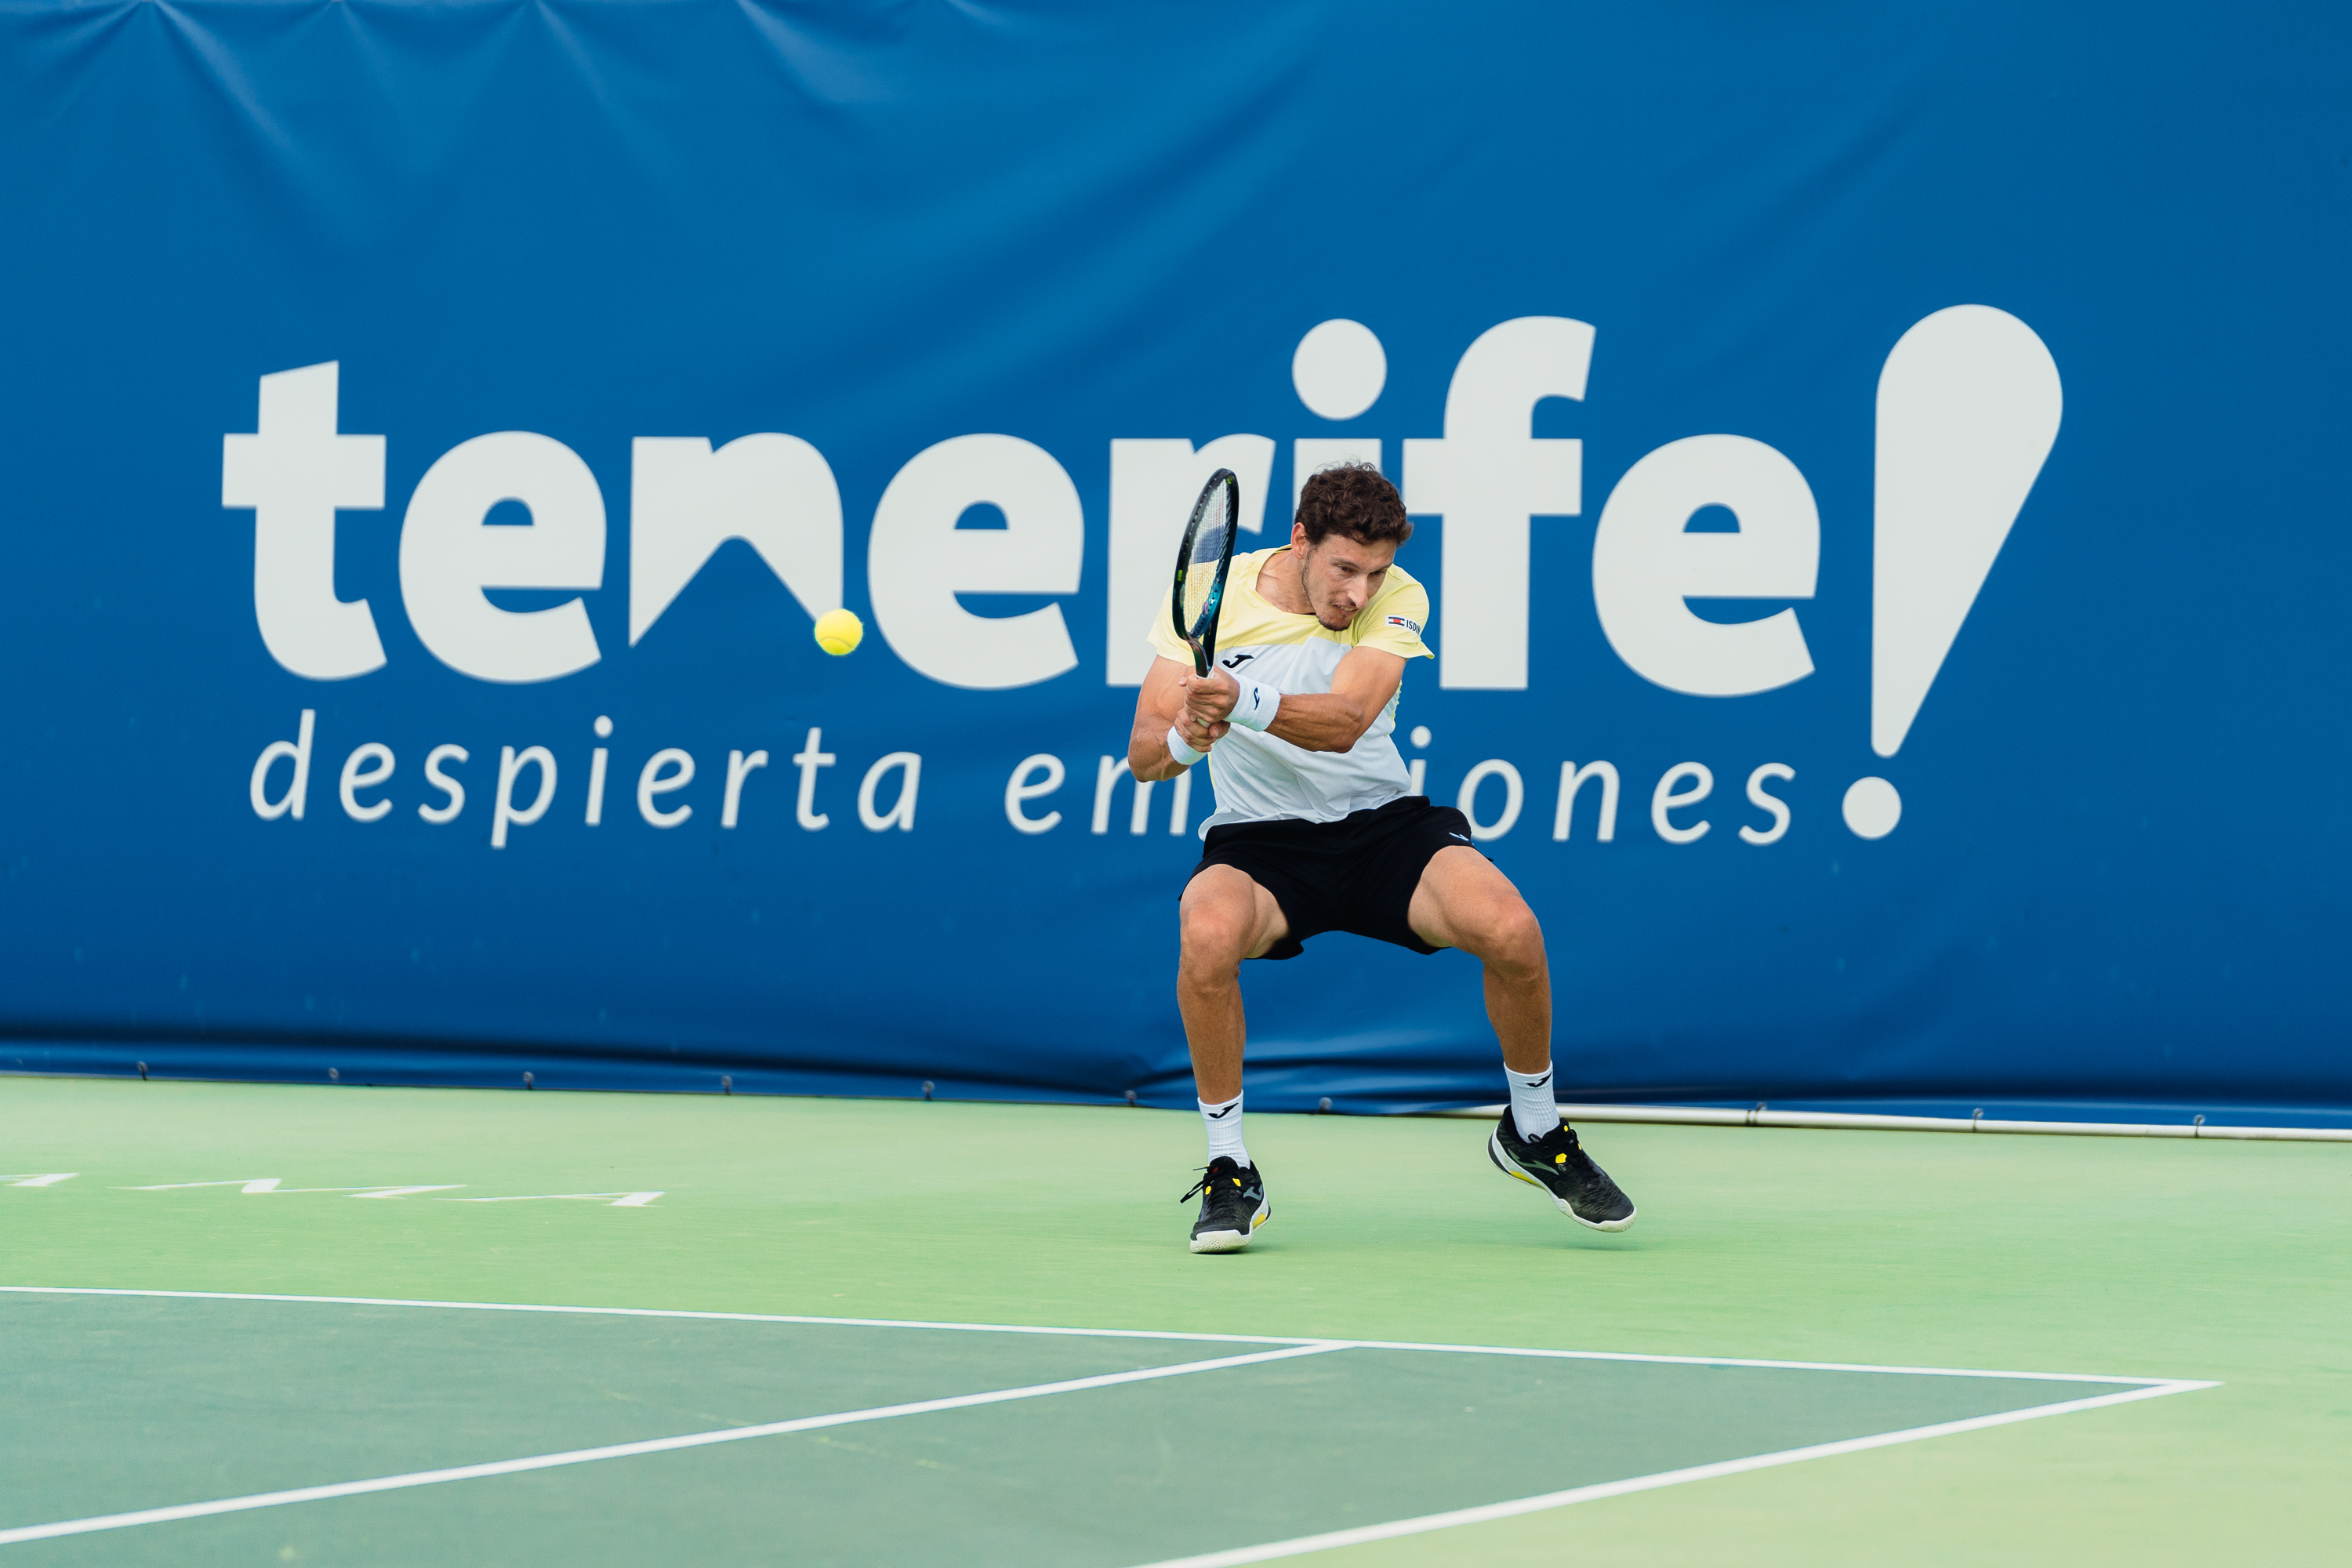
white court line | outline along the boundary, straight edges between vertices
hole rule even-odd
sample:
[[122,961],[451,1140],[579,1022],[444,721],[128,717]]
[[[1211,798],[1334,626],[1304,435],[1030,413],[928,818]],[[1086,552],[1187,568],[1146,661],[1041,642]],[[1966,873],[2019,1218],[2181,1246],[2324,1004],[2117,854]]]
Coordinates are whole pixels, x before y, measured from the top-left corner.
[[1054,1327],[597,1306],[479,1302],[287,1294],[169,1290],[112,1288],[0,1286],[0,1292],[364,1306],[795,1324],[826,1326],[919,1329],[960,1331],[1279,1345],[1327,1344],[1337,1342],[1297,1336],[1274,1336],[1072,1327]]
[[2217,1386],[2211,1382],[2173,1381],[2118,1393],[1806,1447],[1587,1486],[1548,1494],[1268,1543],[1156,1562],[1142,1568],[1226,1568],[1476,1523],[1666,1487],[2029,1420]]
[[2101,1374],[1924,1367],[1642,1353],[1357,1340],[1350,1342],[1352,1348],[1425,1352],[1473,1354],[1780,1370],[2083,1383],[2170,1388],[2183,1380]]
[[739,1427],[345,1482],[321,1485],[0,1530],[1,1545],[574,1465],[1082,1391],[1313,1355],[1350,1348],[1343,1342],[1315,1342],[1228,1357]]
[[93,1296],[337,1305],[688,1320],[1251,1344],[1336,1346],[1406,1352],[1500,1355],[1777,1370],[1985,1378],[2184,1388],[2212,1385],[2139,1376],[1686,1356],[1682,1355],[1165,1331],[1000,1324],[592,1306],[477,1302],[289,1294],[0,1285],[0,1293]]

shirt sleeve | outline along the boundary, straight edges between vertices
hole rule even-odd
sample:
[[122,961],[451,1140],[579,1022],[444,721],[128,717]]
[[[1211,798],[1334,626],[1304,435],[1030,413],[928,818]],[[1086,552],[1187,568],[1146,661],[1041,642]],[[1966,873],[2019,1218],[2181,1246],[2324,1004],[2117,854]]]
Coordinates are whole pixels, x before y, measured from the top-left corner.
[[1427,590],[1415,580],[1392,577],[1373,602],[1358,617],[1354,626],[1357,647],[1378,648],[1407,658],[1436,656],[1423,642],[1429,614]]
[[1188,670],[1193,668],[1193,656],[1190,646],[1175,635],[1164,602],[1150,622],[1150,629],[1145,639],[1158,656],[1184,665]]

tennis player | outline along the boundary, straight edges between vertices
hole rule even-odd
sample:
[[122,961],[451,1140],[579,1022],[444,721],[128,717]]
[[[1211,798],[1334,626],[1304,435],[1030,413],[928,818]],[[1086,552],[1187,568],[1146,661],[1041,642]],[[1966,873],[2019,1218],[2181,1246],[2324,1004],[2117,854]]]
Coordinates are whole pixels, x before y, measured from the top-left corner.
[[1205,850],[1181,897],[1178,994],[1209,1144],[1190,1246],[1194,1253],[1238,1251],[1271,1216],[1265,1180],[1246,1150],[1243,1129],[1244,1016],[1238,973],[1243,960],[1295,958],[1310,937],[1330,931],[1357,932],[1423,954],[1456,947],[1484,962],[1486,1012],[1501,1043],[1510,1102],[1487,1141],[1496,1168],[1547,1190],[1561,1211],[1591,1228],[1618,1232],[1633,1223],[1635,1206],[1583,1150],[1556,1108],[1550,1046],[1551,996],[1540,924],[1509,880],[1474,846],[1464,814],[1413,794],[1392,734],[1406,662],[1423,656],[1429,601],[1424,587],[1391,562],[1413,531],[1395,488],[1369,464],[1321,470],[1304,485],[1288,544],[1234,557],[1219,622],[1214,668],[1205,679],[1165,618],[1154,618],[1155,660],[1139,693],[1129,761],[1138,780],[1168,779],[1209,756],[1218,810],[1202,826]]

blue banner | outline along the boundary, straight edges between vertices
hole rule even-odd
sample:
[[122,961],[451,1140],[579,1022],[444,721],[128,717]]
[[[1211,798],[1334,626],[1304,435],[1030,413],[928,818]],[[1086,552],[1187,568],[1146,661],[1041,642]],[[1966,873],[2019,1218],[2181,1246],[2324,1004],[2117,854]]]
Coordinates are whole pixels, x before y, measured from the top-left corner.
[[[811,6],[739,0],[0,4],[0,643],[9,741],[0,755],[0,1068],[413,1081],[1107,1099],[1182,1104],[1192,1089],[1172,993],[1176,905],[1210,794],[1125,775],[1133,696],[1186,506],[1213,467],[1240,474],[1250,548],[1283,538],[1297,486],[1331,460],[1377,461],[1419,521],[1399,561],[1431,587],[1434,661],[1408,672],[1398,730],[1431,797],[1462,805],[1547,926],[1566,1099],[2352,1108],[2338,984],[2352,854],[2327,791],[2339,777],[2352,176],[2347,14],[2338,6],[1185,4]],[[1334,936],[1245,973],[1255,1105],[1390,1110],[1501,1098],[1475,963]],[[845,606],[867,629],[853,654],[820,648],[814,618]]]

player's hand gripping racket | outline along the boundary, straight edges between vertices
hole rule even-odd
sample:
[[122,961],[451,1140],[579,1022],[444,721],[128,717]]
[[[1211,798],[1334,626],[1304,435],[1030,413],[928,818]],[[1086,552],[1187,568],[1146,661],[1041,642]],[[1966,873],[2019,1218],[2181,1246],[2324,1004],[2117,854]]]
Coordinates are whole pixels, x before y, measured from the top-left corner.
[[1238,479],[1231,470],[1220,468],[1209,479],[1192,512],[1176,563],[1171,607],[1176,632],[1192,649],[1198,676],[1209,675],[1215,651],[1218,619],[1234,546],[1239,513]]

